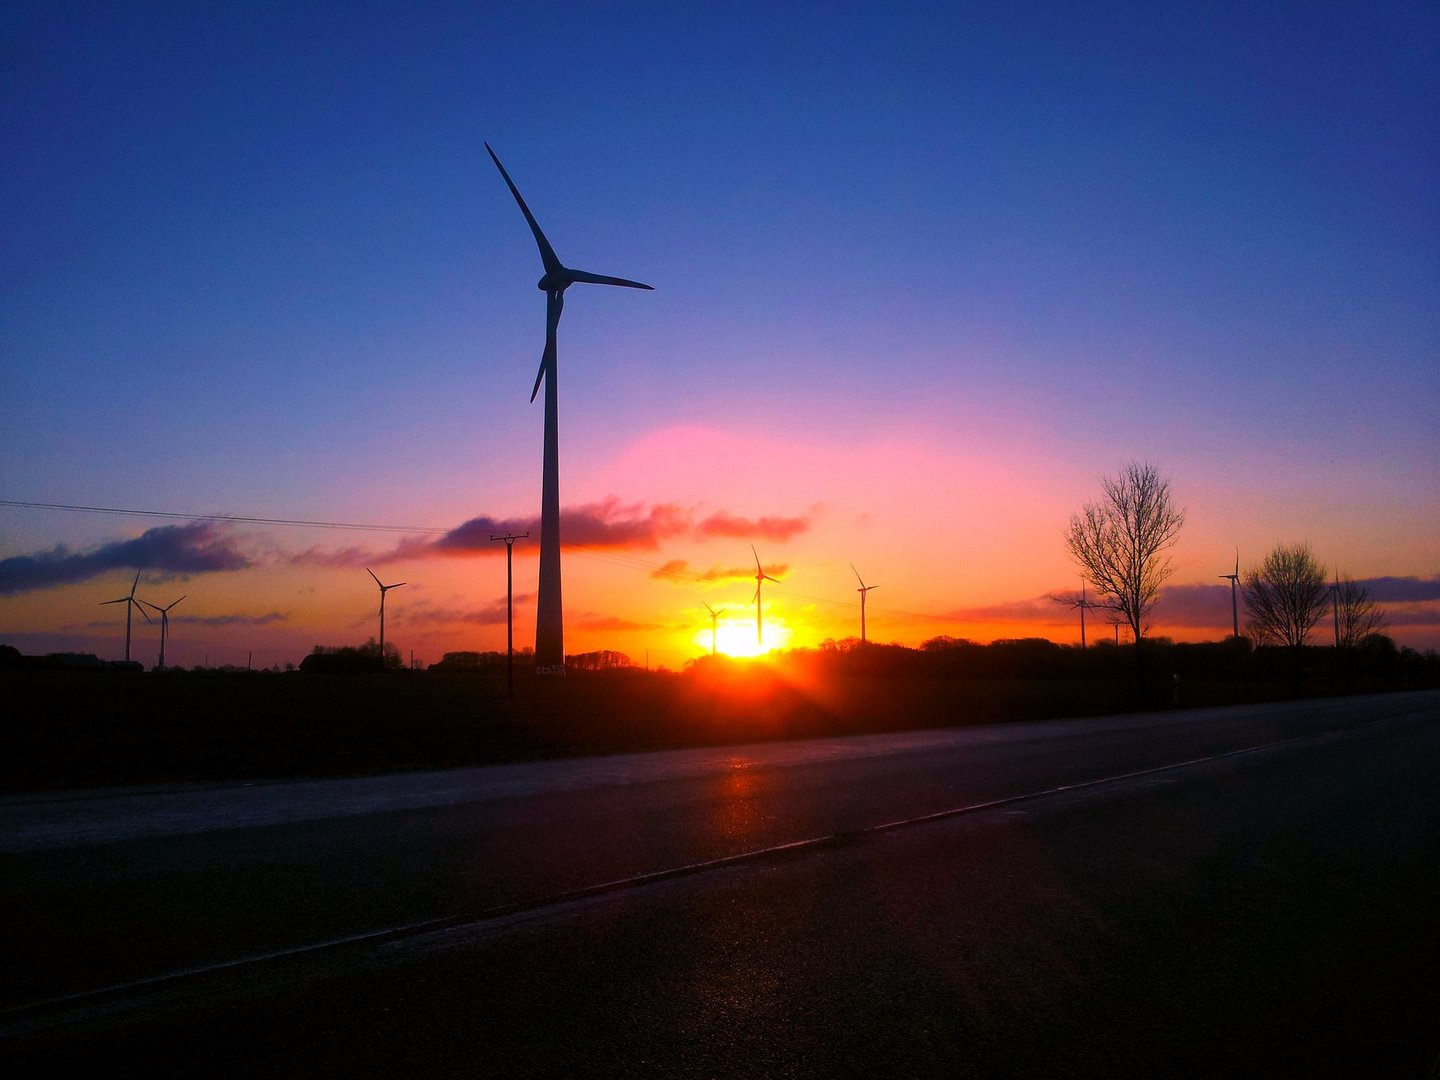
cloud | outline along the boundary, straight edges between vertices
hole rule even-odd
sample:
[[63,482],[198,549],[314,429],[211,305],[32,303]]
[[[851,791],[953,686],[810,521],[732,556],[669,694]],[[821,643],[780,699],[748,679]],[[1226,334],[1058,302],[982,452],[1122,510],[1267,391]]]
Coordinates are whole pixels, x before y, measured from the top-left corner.
[[719,537],[743,539],[761,539],[783,542],[810,529],[810,517],[796,517],[786,518],[770,516],[753,519],[735,516],[722,510],[701,521],[696,531],[701,537]]
[[389,556],[368,551],[354,547],[328,551],[317,546],[300,553],[290,555],[285,559],[291,564],[304,567],[337,568],[361,568],[371,564],[378,564],[388,560]]
[[[662,540],[689,532],[691,527],[689,513],[671,504],[659,504],[646,509],[638,504],[623,504],[618,498],[610,497],[600,502],[561,509],[560,529],[565,547],[656,550]],[[538,517],[498,519],[488,516],[480,516],[467,521],[436,540],[407,540],[377,562],[446,555],[502,554],[505,547],[491,538],[505,535],[528,536],[532,542],[538,543],[540,524]]]
[[1416,576],[1402,577],[1386,576],[1357,580],[1356,584],[1368,589],[1372,599],[1383,602],[1420,602],[1440,600],[1440,574],[1430,578],[1424,578]]
[[1015,623],[1031,625],[1062,625],[1071,621],[1072,613],[1070,608],[1045,596],[987,605],[953,609],[944,614],[944,618],[961,622],[978,623]]
[[169,622],[215,627],[238,626],[265,626],[288,621],[290,617],[288,613],[271,612],[263,615],[240,615],[236,614],[211,616],[179,615],[172,615]]
[[1382,633],[1389,627],[1426,626],[1440,626],[1440,608],[1418,604],[1384,605],[1381,610],[1385,624],[1381,629]]
[[[507,618],[507,605],[503,597],[476,608],[436,608],[406,611],[402,620],[406,627],[417,627],[427,625],[447,625],[464,624],[485,626],[505,625]],[[516,607],[533,602],[535,593],[515,594],[513,601]]]
[[183,525],[169,525],[152,528],[135,539],[111,542],[85,552],[75,552],[60,544],[49,551],[0,559],[0,595],[53,587],[96,578],[117,569],[149,571],[152,580],[199,573],[245,569],[252,565],[251,560],[239,552],[217,524],[207,522],[193,522]]
[[[670,560],[650,574],[653,579],[668,580],[684,584],[702,583],[712,584],[754,580],[755,574],[753,569],[745,565],[728,567],[716,565],[706,570],[693,570],[687,560]],[[788,573],[790,568],[789,564],[773,564],[767,567],[766,573],[778,576]]]

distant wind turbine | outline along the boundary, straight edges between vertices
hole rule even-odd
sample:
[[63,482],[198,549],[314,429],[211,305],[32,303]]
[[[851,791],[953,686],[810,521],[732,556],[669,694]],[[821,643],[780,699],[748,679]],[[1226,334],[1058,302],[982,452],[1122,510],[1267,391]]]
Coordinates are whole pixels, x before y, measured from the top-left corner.
[[757,587],[754,599],[756,606],[757,632],[757,644],[763,645],[761,602],[761,592],[763,581],[768,580],[778,584],[780,581],[763,572],[757,552],[752,544],[752,553],[755,558],[757,569],[756,579]]
[[367,567],[367,571],[380,589],[381,598],[379,612],[380,623],[379,638],[380,665],[383,672],[385,664],[385,654],[384,650],[385,636],[385,600],[387,592],[391,589],[403,586],[407,582],[384,584]]
[[718,617],[723,614],[725,609],[721,609],[718,612],[707,603],[702,602],[710,614],[712,621],[712,656],[716,655],[717,647],[717,639],[718,633],[717,629]]
[[868,592],[879,587],[866,585],[853,564],[850,564],[860,586],[858,590],[861,602],[861,637],[862,645],[867,642],[866,629],[866,599]]
[[535,657],[538,674],[564,674],[564,659],[559,520],[558,460],[557,329],[563,308],[565,290],[574,283],[591,283],[651,290],[651,286],[639,282],[568,268],[561,263],[496,153],[486,144],[486,148],[518,204],[536,240],[545,272],[537,287],[547,295],[546,342],[530,401],[535,401],[541,382],[545,381],[544,430],[540,555]]
[[1233,637],[1238,639],[1238,610],[1237,591],[1239,576],[1239,559],[1237,546],[1234,572],[1230,574],[1218,575],[1222,579],[1230,580],[1232,595],[1232,629]]
[[1088,601],[1085,582],[1082,578],[1082,589],[1078,599],[1073,597],[1060,595],[1051,597],[1056,601],[1070,607],[1078,608],[1080,613],[1081,644],[1083,649],[1088,647],[1086,632],[1086,611],[1097,606]]
[[125,654],[125,661],[129,662],[131,658],[131,641],[132,619],[133,612],[138,609],[147,622],[152,621],[134,596],[140,574],[138,569],[128,595],[109,601],[102,602],[101,606],[118,603],[125,603],[127,612]]
[[141,599],[140,603],[160,613],[161,617],[161,635],[158,668],[163,671],[166,663],[166,646],[168,638],[168,612],[189,594],[186,594],[164,607],[162,607]]

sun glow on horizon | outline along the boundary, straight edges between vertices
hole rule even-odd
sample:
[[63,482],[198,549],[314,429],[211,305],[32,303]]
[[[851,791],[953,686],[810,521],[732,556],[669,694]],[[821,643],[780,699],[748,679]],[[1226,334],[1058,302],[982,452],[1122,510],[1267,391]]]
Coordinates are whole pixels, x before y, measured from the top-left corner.
[[[715,651],[719,654],[741,659],[760,657],[789,647],[795,635],[782,616],[771,615],[767,610],[764,619],[764,642],[757,640],[754,619],[723,617],[716,623],[714,639]],[[692,636],[691,641],[707,655],[712,649],[712,628],[707,625]]]

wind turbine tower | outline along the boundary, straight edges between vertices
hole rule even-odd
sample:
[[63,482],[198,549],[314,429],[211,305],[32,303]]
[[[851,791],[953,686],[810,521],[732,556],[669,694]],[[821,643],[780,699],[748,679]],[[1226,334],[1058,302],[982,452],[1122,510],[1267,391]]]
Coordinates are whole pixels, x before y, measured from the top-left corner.
[[861,607],[861,637],[862,645],[867,642],[866,625],[866,599],[868,592],[879,586],[867,586],[852,563],[851,565],[859,584],[858,591],[860,595]]
[[1230,581],[1232,596],[1232,636],[1238,640],[1238,604],[1237,595],[1239,575],[1239,559],[1237,546],[1235,565],[1233,573],[1221,575],[1219,577]]
[[367,571],[380,589],[380,600],[379,617],[380,621],[379,638],[380,664],[382,672],[384,670],[385,660],[384,646],[385,642],[385,601],[387,592],[391,589],[403,586],[406,582],[383,584],[367,567]]
[[763,645],[762,610],[761,593],[763,581],[768,580],[778,584],[780,581],[763,572],[757,552],[752,544],[752,553],[755,558],[757,569],[756,577],[757,587],[754,599],[756,606],[757,632],[757,644]]
[[712,621],[712,656],[716,655],[717,650],[718,626],[718,617],[723,614],[725,609],[721,609],[718,612],[707,603],[702,602],[709,613]]
[[558,475],[557,329],[564,304],[564,291],[574,283],[590,283],[649,290],[653,287],[639,282],[568,268],[562,264],[493,149],[484,144],[515,199],[535,238],[545,272],[537,284],[547,297],[546,341],[530,401],[534,401],[543,380],[545,387],[540,556],[535,656],[537,674],[564,675],[563,612],[561,582]]
[[138,609],[147,622],[152,621],[136,599],[134,595],[141,572],[137,570],[129,595],[109,601],[102,602],[101,606],[118,603],[125,603],[127,612],[125,653],[124,660],[129,663],[131,657],[131,637],[133,612]]
[[161,614],[161,633],[158,669],[164,671],[166,664],[166,646],[168,638],[168,611],[186,598],[187,593],[163,608],[147,601],[138,601]]

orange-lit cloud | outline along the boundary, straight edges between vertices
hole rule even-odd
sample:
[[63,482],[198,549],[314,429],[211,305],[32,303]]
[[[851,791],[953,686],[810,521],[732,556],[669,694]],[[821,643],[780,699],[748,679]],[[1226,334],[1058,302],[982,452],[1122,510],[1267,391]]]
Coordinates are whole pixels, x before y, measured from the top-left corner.
[[[668,562],[651,573],[651,577],[658,580],[668,580],[683,584],[702,583],[730,583],[740,581],[753,581],[755,577],[754,569],[745,565],[728,567],[714,566],[706,570],[694,570],[686,560],[676,559]],[[770,564],[766,570],[766,574],[785,575],[790,569],[789,564]]]
[[700,523],[696,530],[700,536],[742,539],[761,539],[784,542],[808,530],[811,522],[808,517],[781,517],[769,516],[753,519],[735,516],[723,510],[708,517]]
[[[451,625],[464,624],[485,626],[504,625],[507,619],[507,603],[503,597],[475,608],[411,606],[403,614],[404,625],[412,627],[427,625]],[[533,601],[535,593],[518,593],[513,598],[513,606],[523,606]]]

